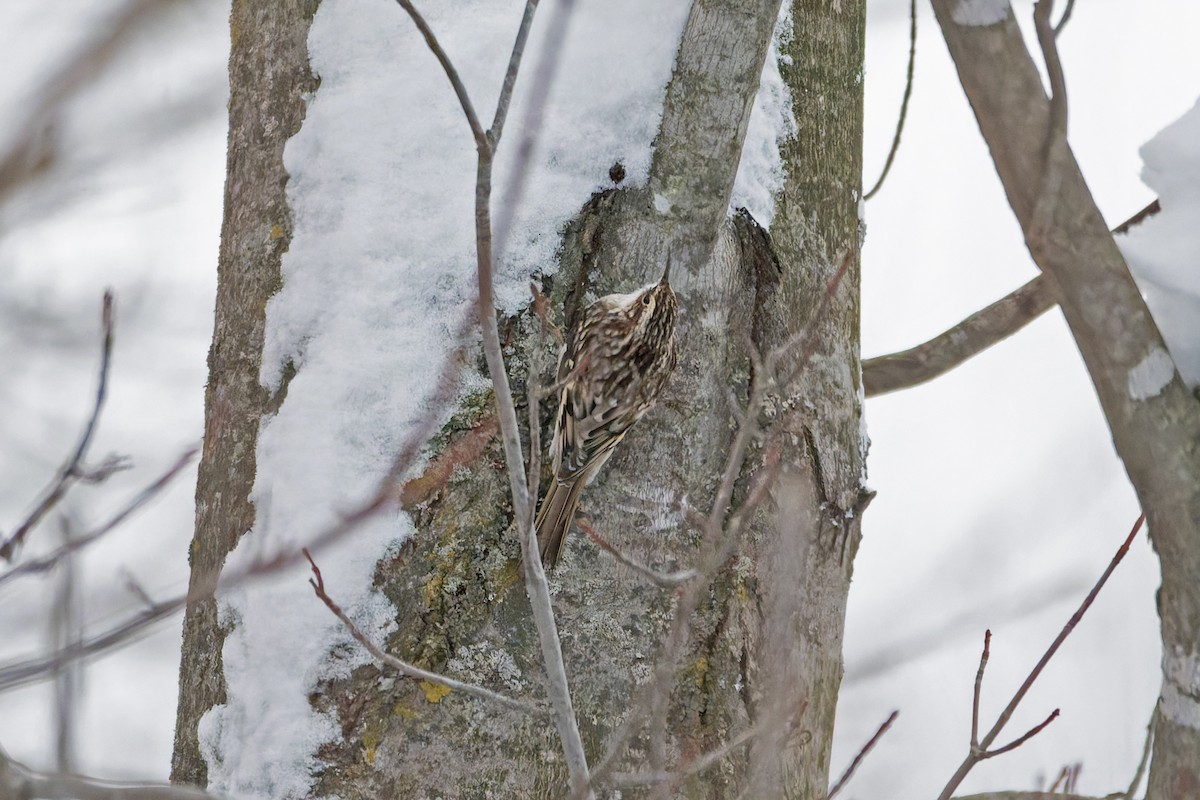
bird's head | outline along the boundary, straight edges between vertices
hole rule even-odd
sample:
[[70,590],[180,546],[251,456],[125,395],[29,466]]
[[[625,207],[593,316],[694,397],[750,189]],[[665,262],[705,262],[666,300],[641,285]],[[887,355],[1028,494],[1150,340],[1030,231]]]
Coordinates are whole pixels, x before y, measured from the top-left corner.
[[669,251],[666,266],[659,281],[642,287],[628,296],[630,300],[627,310],[628,316],[638,329],[649,332],[654,329],[652,335],[668,338],[673,334],[677,310],[676,296],[669,282],[671,262]]

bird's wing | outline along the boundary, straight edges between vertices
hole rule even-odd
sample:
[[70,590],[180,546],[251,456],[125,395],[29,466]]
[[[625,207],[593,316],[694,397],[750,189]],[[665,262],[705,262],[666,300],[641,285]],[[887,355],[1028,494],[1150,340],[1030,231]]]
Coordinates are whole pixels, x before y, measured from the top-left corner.
[[561,447],[558,475],[559,480],[570,480],[601,466],[628,429],[628,424],[615,401],[593,397],[586,381],[572,381],[564,389],[563,401],[559,417],[559,439]]

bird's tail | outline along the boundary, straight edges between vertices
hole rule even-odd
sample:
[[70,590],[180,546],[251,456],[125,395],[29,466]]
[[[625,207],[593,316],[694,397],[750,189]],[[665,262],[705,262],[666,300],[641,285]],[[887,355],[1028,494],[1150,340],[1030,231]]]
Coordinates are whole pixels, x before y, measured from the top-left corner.
[[540,554],[544,568],[550,570],[556,565],[565,538],[574,519],[575,513],[585,481],[577,479],[566,484],[554,478],[543,500],[535,521]]

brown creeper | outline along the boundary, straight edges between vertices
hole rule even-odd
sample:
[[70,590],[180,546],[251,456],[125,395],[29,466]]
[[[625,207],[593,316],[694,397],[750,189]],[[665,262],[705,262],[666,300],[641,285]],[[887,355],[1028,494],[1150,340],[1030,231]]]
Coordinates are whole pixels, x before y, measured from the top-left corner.
[[623,295],[608,295],[597,300],[584,311],[582,319],[565,347],[559,361],[558,380],[561,388],[552,444],[553,478],[535,519],[542,564],[548,569],[556,565],[565,536],[573,521],[583,487],[591,482],[629,429],[653,406],[676,364],[675,333],[677,308],[676,297],[669,283],[670,256],[660,281]]

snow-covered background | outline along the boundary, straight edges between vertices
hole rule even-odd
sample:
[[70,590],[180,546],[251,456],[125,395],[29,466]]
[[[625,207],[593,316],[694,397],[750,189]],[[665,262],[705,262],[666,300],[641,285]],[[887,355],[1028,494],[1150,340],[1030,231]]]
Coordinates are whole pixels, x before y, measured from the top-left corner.
[[[871,483],[880,492],[865,521],[847,629],[847,668],[834,757],[835,772],[893,707],[902,717],[851,785],[857,798],[926,796],[941,786],[965,751],[972,680],[984,627],[995,633],[983,708],[997,711],[1110,557],[1138,513],[1084,371],[1057,311],[932,385],[868,402]],[[68,509],[83,525],[108,513],[200,437],[223,181],[226,13],[223,3],[178,5],[140,34],[65,117],[56,169],[0,206],[0,531],[12,525],[70,447],[91,399],[100,291],[117,289],[119,326],[110,400],[93,453],[129,452],[137,466],[98,489],[79,489]],[[326,0],[309,41],[323,86],[288,154],[298,233],[285,263],[286,289],[272,305],[266,381],[288,356],[304,361],[282,415],[264,431],[260,489],[269,535],[297,540],[368,488],[423,396],[411,388],[443,345],[469,287],[472,145],[448,86],[398,6],[381,0]],[[865,207],[863,338],[867,355],[902,349],[936,334],[1035,274],[930,13],[922,7],[915,91],[901,152],[883,191]],[[1186,33],[1200,23],[1200,9],[1160,0],[1137,5],[1101,0],[1079,7],[1061,41],[1071,97],[1071,141],[1102,210],[1114,225],[1159,195],[1167,209],[1123,243],[1152,299],[1179,303],[1178,278],[1196,259],[1198,111],[1145,148],[1146,187],[1138,148],[1193,107],[1200,92],[1200,68]],[[666,81],[686,2],[583,4],[570,23],[572,42],[548,105],[537,174],[519,213],[500,286],[503,304],[520,302],[526,275],[555,249],[555,230],[622,159],[633,182],[646,175],[657,95]],[[965,788],[1026,788],[1070,762],[1084,762],[1080,790],[1098,794],[1124,788],[1136,763],[1157,689],[1156,563],[1142,539],[1012,724],[1016,733],[1059,706],[1064,716],[1020,751],[980,766]],[[304,762],[297,745],[321,731],[302,703],[303,659],[329,621],[298,573],[257,591],[262,622],[282,648],[267,667],[244,639],[231,642],[231,685],[272,704],[272,718],[243,707],[206,720],[206,740],[214,746],[261,741],[269,724],[276,753],[245,752],[222,771],[224,784],[241,792],[282,790]],[[177,622],[87,668],[80,746],[83,769],[107,777],[163,777],[169,767],[179,632]],[[128,569],[157,597],[184,589],[194,469],[165,498],[84,561],[89,630],[138,607],[119,570]],[[16,55],[0,95],[0,142],[32,89],[114,6],[100,0],[75,0],[70,18],[34,0],[21,0],[0,10],[0,51]],[[513,0],[476,0],[425,8],[487,118],[520,10]],[[868,20],[866,184],[883,164],[903,87],[908,21],[903,0],[872,0]],[[48,686],[0,694],[0,744],[20,759],[47,765],[53,736]],[[27,582],[0,590],[0,660],[30,653],[46,640],[45,585]],[[777,91],[761,95],[737,195],[767,212]],[[365,534],[359,563],[337,558],[329,589],[349,601],[377,549],[404,529],[392,519]],[[537,64],[538,38],[556,5],[548,4],[535,31],[526,82]],[[523,97],[518,89],[507,144],[522,134]],[[1194,312],[1164,309],[1184,338]],[[295,495],[308,496],[307,517],[292,516]]]

